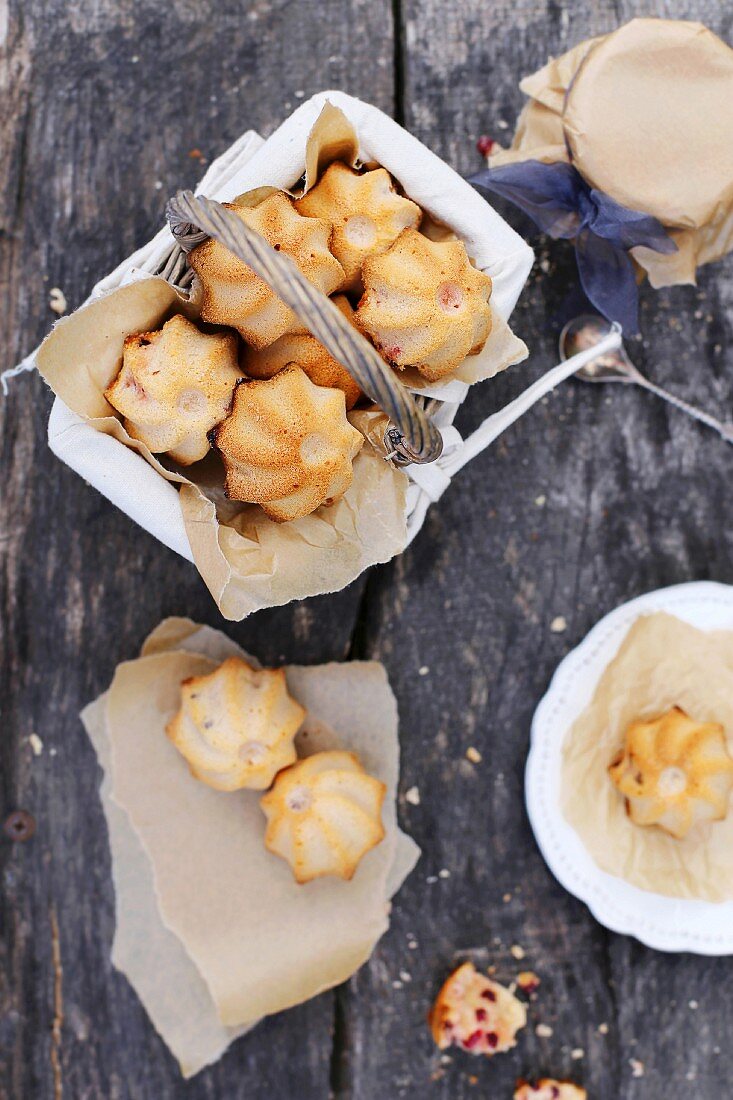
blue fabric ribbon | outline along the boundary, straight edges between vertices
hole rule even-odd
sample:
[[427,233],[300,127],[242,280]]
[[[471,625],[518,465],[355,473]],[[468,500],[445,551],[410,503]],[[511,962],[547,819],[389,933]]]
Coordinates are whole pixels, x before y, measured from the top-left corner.
[[624,207],[602,192],[589,186],[573,165],[561,162],[549,164],[533,160],[523,162],[484,169],[468,179],[477,188],[492,191],[513,203],[529,215],[541,230],[554,238],[574,239],[580,282],[587,297],[604,316],[621,324],[625,332],[630,334],[638,332],[638,293],[634,266],[628,254],[630,248],[641,245],[666,255],[678,249],[658,219]]

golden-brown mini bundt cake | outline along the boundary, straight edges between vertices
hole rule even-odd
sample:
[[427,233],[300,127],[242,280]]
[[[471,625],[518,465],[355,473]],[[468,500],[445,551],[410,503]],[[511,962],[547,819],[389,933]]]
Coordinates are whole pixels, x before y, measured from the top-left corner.
[[436,242],[413,230],[407,228],[384,254],[367,259],[363,269],[364,293],[356,312],[357,323],[368,334],[387,360],[399,368],[414,366],[428,381],[436,381],[456,369],[468,355],[481,350],[491,330],[492,320],[489,302],[492,284],[490,277],[472,266],[462,241]]
[[363,436],[347,421],[343,391],[314,385],[300,367],[287,367],[268,380],[244,380],[237,385],[231,415],[216,429],[215,440],[226,468],[225,491],[232,500],[259,504],[273,520],[285,522],[306,516],[323,504],[330,504],[341,498],[349,487],[353,476],[352,462],[364,442]]
[[728,812],[733,780],[733,759],[726,744],[723,727],[719,724],[696,722],[677,706],[655,719],[635,721],[626,729],[624,746],[609,768],[610,777],[626,799],[627,811],[632,821],[640,825],[657,825],[675,837],[683,839],[696,824],[724,819]]
[[236,384],[243,374],[237,363],[237,338],[233,333],[206,335],[180,314],[166,322],[160,330],[129,335],[124,342],[122,367],[115,381],[105,392],[106,399],[122,416],[128,433],[148,446],[152,453],[167,453],[180,464],[187,465],[202,459],[210,448],[208,433],[228,414]]
[[542,1078],[534,1085],[522,1080],[518,1082],[514,1092],[513,1100],[587,1100],[587,1093],[584,1088],[569,1081],[563,1081],[547,1078]]
[[358,291],[361,287],[361,269],[366,258],[385,251],[405,228],[417,229],[423,213],[417,204],[398,194],[387,169],[379,168],[361,173],[336,160],[328,168],[316,185],[294,205],[302,215],[324,219],[333,227],[330,249],[343,266],[346,276],[345,289]]
[[431,1010],[428,1020],[434,1041],[441,1050],[454,1045],[469,1053],[490,1056],[507,1051],[516,1045],[516,1034],[527,1024],[526,1008],[509,990],[477,971],[472,962],[466,962],[451,974],[442,987]]
[[244,788],[261,790],[268,788],[277,772],[293,763],[296,757],[293,740],[305,716],[305,709],[288,694],[284,669],[254,669],[240,657],[230,657],[212,673],[184,680],[181,686],[181,707],[166,729],[168,737],[185,758],[194,777],[220,791],[231,791]]
[[[242,361],[243,372],[252,378],[268,379],[285,367],[291,365],[299,366],[316,385],[339,389],[344,392],[347,410],[352,408],[361,396],[360,388],[349,373],[311,333],[285,334],[267,348],[258,350],[246,348]],[[353,325],[354,313],[347,298],[338,294],[332,301]]]
[[323,751],[302,760],[277,775],[273,787],[260,801],[267,820],[265,843],[267,849],[289,862],[297,883],[305,883],[320,876],[333,875],[350,880],[363,856],[383,840],[384,832],[381,816],[386,789],[384,784],[366,773],[355,754],[343,751]]
[[[228,325],[238,330],[247,342],[258,348],[266,347],[286,333],[306,331],[293,312],[258,275],[217,241],[210,238],[190,252],[189,261],[202,286],[201,318],[209,322]],[[295,209],[292,200],[282,192],[275,192],[254,207],[236,203],[223,205],[235,212],[244,223],[261,234],[274,248],[290,256],[304,275],[327,296],[343,286],[343,268],[329,250],[330,225],[319,219],[302,217]]]

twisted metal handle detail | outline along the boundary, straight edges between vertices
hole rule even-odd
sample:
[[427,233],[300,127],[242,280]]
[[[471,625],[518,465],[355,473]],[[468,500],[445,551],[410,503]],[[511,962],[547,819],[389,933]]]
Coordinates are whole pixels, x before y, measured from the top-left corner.
[[183,190],[168,202],[166,215],[175,239],[188,252],[210,235],[250,267],[293,311],[331,355],[346,367],[364,393],[386,413],[391,423],[384,435],[389,457],[399,465],[432,462],[442,454],[443,442],[438,430],[396,378],[369,342],[358,333],[330,300],[307,280],[290,257],[273,249],[261,235],[243,223],[239,217],[219,203]]

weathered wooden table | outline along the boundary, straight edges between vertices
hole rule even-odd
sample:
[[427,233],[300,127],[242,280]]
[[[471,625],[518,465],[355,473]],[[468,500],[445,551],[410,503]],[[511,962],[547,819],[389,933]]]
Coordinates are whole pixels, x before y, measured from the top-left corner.
[[[109,962],[114,908],[106,830],[97,795],[99,771],[77,715],[163,616],[180,613],[223,626],[195,570],[151,539],[50,455],[44,438],[51,397],[38,377],[25,376],[2,401],[1,608],[2,612],[0,817],[20,805],[37,817],[37,834],[25,844],[2,841],[1,1095],[15,1100],[204,1097],[259,1100],[509,1097],[515,1077],[545,1071],[582,1080],[595,1100],[711,1100],[733,1095],[730,961],[658,954],[605,930],[552,880],[534,844],[523,805],[523,771],[532,712],[560,658],[605,611],[656,586],[696,578],[731,580],[731,451],[713,434],[639,391],[565,384],[459,476],[408,553],[336,595],[257,615],[229,632],[267,662],[377,657],[386,663],[402,711],[402,793],[417,785],[421,804],[400,801],[401,822],[425,849],[422,861],[395,901],[392,926],[369,964],[347,985],[261,1025],[207,1072],[185,1084],[130,988]],[[48,331],[50,288],[61,287],[73,309],[95,281],[160,226],[166,196],[200,177],[203,165],[249,126],[267,134],[306,95],[332,85],[366,98],[393,115],[466,175],[481,165],[474,142],[483,131],[506,139],[521,105],[518,78],[579,40],[643,13],[700,19],[729,40],[733,35],[731,0],[299,0],[169,0],[0,0],[0,284],[3,342],[0,367],[10,366]],[[733,392],[731,260],[701,271],[699,286],[643,295],[643,339],[632,352],[652,378],[709,407],[729,410]],[[425,1026],[425,1010],[458,951],[473,949],[505,978],[516,974],[515,943],[543,981],[517,1051],[489,1062],[437,1056]],[[461,422],[466,429],[554,363],[558,329],[578,303],[571,250],[539,243],[538,263],[513,321],[532,348],[531,362],[472,392]],[[564,634],[549,631],[556,615],[568,620]],[[464,757],[471,744],[484,756],[477,766]],[[539,1021],[554,1029],[550,1038],[535,1035]],[[35,756],[29,735],[44,743]]]

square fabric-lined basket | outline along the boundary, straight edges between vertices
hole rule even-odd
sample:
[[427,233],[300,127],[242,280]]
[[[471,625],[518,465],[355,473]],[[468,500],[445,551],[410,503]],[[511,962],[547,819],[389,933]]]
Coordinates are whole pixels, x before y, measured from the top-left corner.
[[[493,278],[494,349],[483,365],[461,367],[451,379],[432,384],[411,378],[410,387],[444,437],[444,453],[433,464],[408,466],[404,473],[390,468],[390,486],[372,484],[367,493],[290,524],[268,526],[244,518],[232,526],[220,494],[207,485],[208,494],[167,470],[120,438],[119,425],[96,400],[78,399],[78,378],[92,374],[113,344],[113,359],[118,365],[122,339],[150,322],[151,305],[125,316],[143,281],[158,294],[158,314],[183,309],[191,275],[168,227],[96,286],[86,305],[62,321],[26,365],[37,365],[57,394],[49,422],[49,444],[54,453],[160,541],[196,564],[226,618],[240,619],[255,610],[344,587],[370,565],[398,554],[420,530],[430,503],[437,500],[457,471],[560,379],[551,372],[489,420],[464,442],[451,424],[471,384],[525,358],[527,349],[510,331],[506,323],[532,266],[533,252],[474,189],[442,161],[380,110],[337,91],[320,93],[300,106],[267,141],[248,131],[210,167],[196,192],[225,203],[256,187],[294,188],[304,173],[307,141],[327,103],[339,109],[357,133],[360,160],[384,166],[433,221],[462,239],[474,264]],[[156,289],[164,285],[156,275],[176,289],[169,300]],[[387,464],[371,465],[371,482]],[[385,518],[380,511],[386,498],[393,515]],[[90,362],[81,364],[82,347]]]

